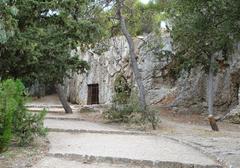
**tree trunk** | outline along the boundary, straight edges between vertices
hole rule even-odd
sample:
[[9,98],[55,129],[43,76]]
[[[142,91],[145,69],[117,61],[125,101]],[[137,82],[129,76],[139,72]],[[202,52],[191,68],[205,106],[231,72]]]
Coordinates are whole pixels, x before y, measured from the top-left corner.
[[73,113],[71,108],[67,101],[66,96],[65,97],[64,92],[62,86],[59,84],[55,84],[56,91],[60,100],[60,102],[61,102],[66,113]]
[[[142,82],[141,74],[140,74],[136,58],[137,58],[137,56],[135,52],[135,48],[134,43],[130,34],[128,31],[126,26],[125,19],[122,15],[123,0],[117,0],[117,15],[121,25],[121,30],[123,34],[127,40],[129,46],[130,54],[131,65],[135,78],[139,91],[139,97],[140,105],[142,112],[144,112],[146,111],[146,105],[145,94],[145,90],[144,86]],[[147,115],[145,113],[143,114]]]
[[213,110],[213,95],[214,97],[213,91],[214,87],[213,89],[213,78],[214,74],[213,69],[214,60],[214,56],[212,55],[210,58],[210,64],[209,68],[208,83],[208,109],[209,117],[208,115],[209,122],[213,131],[219,131],[216,121],[213,115],[214,115]]

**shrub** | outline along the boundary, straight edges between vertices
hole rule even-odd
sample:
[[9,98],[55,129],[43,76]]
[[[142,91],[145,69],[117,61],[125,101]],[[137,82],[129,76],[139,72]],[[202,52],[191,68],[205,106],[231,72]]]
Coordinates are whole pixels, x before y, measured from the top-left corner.
[[8,146],[12,136],[12,122],[14,111],[16,111],[17,107],[17,102],[15,99],[16,91],[16,87],[14,83],[12,81],[8,80],[7,81],[0,83],[0,152],[2,152],[7,149]]
[[45,111],[38,114],[33,114],[27,111],[24,105],[26,101],[26,95],[24,85],[18,80],[7,80],[0,83],[0,152],[7,148],[11,139],[13,134],[16,139],[18,144],[22,146],[30,144],[30,143],[35,135],[45,135],[46,131],[43,125],[43,120],[46,113]]
[[[124,102],[122,99],[118,99],[122,96],[120,96],[116,93],[115,97],[113,98],[113,102],[112,106],[109,110],[104,113],[104,117],[110,120],[113,120],[121,122],[129,122],[130,118],[132,113],[137,113],[140,111],[140,107],[136,92],[132,91],[130,97],[126,98],[125,96],[124,98]],[[122,103],[125,102],[127,103]],[[120,94],[122,94],[121,92]]]
[[115,95],[113,101],[114,103],[121,104],[126,104],[128,101],[129,96],[130,98],[131,92],[131,88],[128,82],[126,77],[121,73],[119,74],[118,74],[114,82],[114,87]]
[[140,104],[136,90],[132,89],[131,85],[129,85],[128,81],[124,74],[121,73],[117,75],[117,76],[114,83],[114,88],[115,94],[113,98],[113,103],[111,108],[103,113],[104,118],[114,121],[122,122],[126,122],[129,123],[129,122],[141,125],[145,125],[147,123],[151,123],[153,129],[156,129],[158,122],[160,121],[157,115],[157,112],[151,109],[147,109],[146,113],[143,113],[140,107]]
[[46,112],[44,111],[38,114],[33,114],[24,110],[23,111],[19,111],[17,112],[21,114],[16,116],[18,117],[13,117],[15,118],[14,129],[14,134],[17,141],[20,146],[25,146],[30,144],[34,138],[34,136],[45,136],[46,134],[46,128],[44,128],[43,123],[43,122]]
[[[148,108],[146,114],[148,115],[144,115],[141,111],[140,105],[137,92],[133,90],[132,90],[131,94],[129,98],[124,97],[124,100],[120,99],[122,95],[119,96],[117,92],[115,96],[113,99],[113,103],[110,109],[103,113],[104,117],[104,118],[108,119],[112,121],[118,122],[133,123],[139,125],[144,125],[151,124],[152,128],[156,129],[160,120],[158,116],[158,111],[154,110],[155,109]],[[125,102],[127,103],[122,103]]]

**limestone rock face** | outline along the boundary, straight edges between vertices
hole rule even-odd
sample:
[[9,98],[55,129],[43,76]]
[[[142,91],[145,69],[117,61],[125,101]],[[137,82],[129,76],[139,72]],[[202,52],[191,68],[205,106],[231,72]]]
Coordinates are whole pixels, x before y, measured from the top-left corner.
[[[114,90],[114,83],[117,76],[121,74],[125,77],[129,85],[134,86],[134,77],[130,66],[129,59],[129,51],[128,44],[125,37],[121,36],[110,39],[107,43],[108,47],[109,48],[101,53],[97,52],[97,54],[94,49],[83,53],[79,49],[78,53],[80,58],[88,62],[91,68],[86,74],[74,74],[72,79],[65,80],[65,87],[68,98],[70,102],[74,103],[83,104],[87,104],[88,100],[88,86],[92,84],[98,84],[99,90],[99,104],[110,104],[112,100],[115,93]],[[164,81],[161,74],[161,69],[168,64],[168,60],[166,59],[159,60],[154,53],[157,50],[162,50],[162,49],[171,51],[171,39],[169,34],[165,34],[161,38],[157,38],[151,34],[146,36],[135,38],[134,41],[136,48],[136,52],[138,56],[137,60],[142,77],[145,88],[147,103],[150,104],[158,102],[166,96],[171,88]],[[161,49],[157,48],[150,47],[153,46],[164,46]],[[158,41],[159,45],[155,45]]]
[[[157,57],[159,52],[164,51],[173,52],[172,45],[172,41],[169,33],[164,32],[161,37],[157,37],[151,34],[133,39],[136,47],[137,59],[143,82],[145,89],[147,104],[153,104],[167,100],[168,96],[175,98],[170,102],[172,106],[176,107],[177,111],[191,113],[207,113],[207,76],[200,66],[192,69],[190,73],[183,73],[179,79],[175,82],[174,87],[170,82],[163,78],[166,68],[172,60],[165,57]],[[134,82],[134,78],[129,61],[129,50],[127,42],[125,38],[121,36],[110,39],[106,42],[104,50],[99,50],[103,52],[97,52],[96,48],[86,52],[76,51],[80,58],[88,62],[91,68],[86,74],[74,74],[73,78],[65,81],[66,91],[69,101],[73,103],[83,104],[84,105],[88,103],[88,87],[92,84],[98,84],[99,90],[99,104],[110,104],[112,101],[115,93],[114,86],[115,79],[120,74],[124,76],[130,86],[137,86]],[[225,114],[236,107],[239,103],[239,92],[240,80],[239,76],[240,72],[240,44],[237,44],[233,53],[227,62],[221,63],[223,60],[220,53],[218,55],[216,61],[219,61],[221,66],[219,71],[214,78],[214,110],[215,114]]]
[[[228,61],[227,66],[221,67],[219,72],[215,75],[214,80],[214,108],[215,114],[223,114],[227,113],[239,103],[238,97],[240,80],[239,76],[240,72],[240,56],[239,58],[240,50],[240,45],[236,45],[234,52]],[[180,79],[178,80],[176,85],[177,91],[176,98],[173,104],[179,112],[183,112],[198,113],[207,112],[207,104],[206,100],[207,96],[207,76],[201,68],[199,67],[194,69],[188,74],[182,75]]]
[[196,112],[200,113],[203,112],[204,108],[201,108],[206,106],[203,101],[206,97],[206,76],[204,72],[199,68],[198,68],[191,70],[190,74],[184,74],[180,77],[176,83],[176,87],[177,89],[176,94],[176,98],[173,104],[173,106],[177,106],[177,110],[180,112],[188,112],[192,113]]

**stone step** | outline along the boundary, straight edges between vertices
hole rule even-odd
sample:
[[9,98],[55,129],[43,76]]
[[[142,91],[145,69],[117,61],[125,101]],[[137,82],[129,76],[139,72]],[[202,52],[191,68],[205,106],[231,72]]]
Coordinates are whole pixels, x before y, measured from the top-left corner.
[[[31,112],[40,112],[44,110],[45,109],[46,109],[48,113],[57,113],[55,114],[61,113],[65,114],[65,111],[63,107],[61,106],[55,105],[57,106],[53,105],[55,106],[43,106],[45,105],[38,106],[34,106],[26,105],[27,109]],[[71,107],[73,111],[74,113],[75,111],[75,113],[79,111],[81,107],[78,105],[71,105]]]
[[115,134],[134,135],[153,135],[153,134],[149,132],[137,131],[130,131],[122,129],[120,129],[116,127],[103,124],[95,123],[86,121],[86,120],[80,118],[80,115],[76,114],[72,113],[74,114],[66,114],[60,115],[52,114],[48,114],[45,118],[44,124],[47,129],[51,132],[61,132],[80,133],[94,133],[111,134]]
[[31,112],[40,112],[44,110],[44,109],[47,110],[48,113],[63,113],[64,115],[65,112],[63,108],[48,108],[34,107],[28,107],[30,108],[26,108]]
[[97,132],[118,132],[122,132],[126,131],[112,126],[110,126],[103,124],[94,123],[86,121],[74,120],[62,120],[58,118],[59,119],[45,119],[44,122],[44,126],[50,130],[57,132],[76,132],[74,133],[81,132],[87,132],[85,131],[92,132],[90,131]]
[[[53,105],[49,104],[51,105],[45,104],[26,104],[25,107],[30,108],[63,108],[63,106],[61,105]],[[76,109],[78,109],[82,107],[83,106],[79,105],[71,104],[71,106],[70,104],[71,108]]]
[[74,109],[72,114],[62,113],[47,113],[45,117],[45,119],[59,120],[63,120],[74,121],[72,120],[79,121],[83,121],[83,118],[82,120],[80,112],[76,111],[75,112]]
[[111,134],[126,135],[154,135],[156,134],[142,132],[132,131],[106,131],[104,130],[100,131],[102,130],[95,131],[97,130],[93,130],[77,129],[64,129],[52,128],[48,128],[48,131],[51,132],[59,132],[74,133],[91,133],[106,134]]
[[141,165],[152,167],[165,168],[178,168],[182,167],[191,168],[193,167],[198,168],[216,168],[221,167],[213,160],[209,158],[195,149],[190,147],[165,138],[160,136],[132,135],[125,135],[90,133],[83,133],[79,134],[58,132],[50,132],[48,136],[49,140],[51,143],[50,145],[49,156],[72,159],[76,161],[85,162],[92,162],[128,164]]
[[51,113],[46,115],[45,119],[54,120],[61,120],[76,121],[85,121],[85,120],[80,118],[80,117],[71,116],[67,117],[66,118],[65,113],[63,114],[59,113],[61,114],[57,114],[51,115]]
[[[68,166],[73,166],[72,164],[74,163],[74,168],[84,168],[84,166],[87,166],[87,168],[98,168],[102,166],[105,166],[101,168],[155,168],[222,168],[222,166],[218,165],[203,165],[187,163],[176,162],[162,161],[141,160],[140,160],[124,158],[104,157],[83,155],[69,154],[64,155],[62,154],[48,154],[47,156],[49,159],[46,164],[46,158],[45,161],[45,165],[50,166],[49,163],[53,162],[55,165],[57,160],[64,164],[56,168],[62,167],[60,168],[64,168],[63,165]],[[41,164],[41,167],[44,163],[44,159]],[[49,168],[53,168],[51,167],[46,167]]]
[[25,107],[30,108],[63,108],[63,106],[61,105],[54,105],[40,104],[41,105],[33,104],[28,104],[26,105],[25,106]]
[[[113,163],[115,164],[109,163],[99,163],[101,162],[91,163],[86,161],[81,162],[66,158],[59,158],[51,156],[48,156],[41,160],[37,165],[33,166],[33,168],[143,168],[144,167],[142,165],[137,165],[129,164],[123,163],[125,164],[119,164]],[[145,165],[144,168],[149,168],[151,167],[147,167]]]

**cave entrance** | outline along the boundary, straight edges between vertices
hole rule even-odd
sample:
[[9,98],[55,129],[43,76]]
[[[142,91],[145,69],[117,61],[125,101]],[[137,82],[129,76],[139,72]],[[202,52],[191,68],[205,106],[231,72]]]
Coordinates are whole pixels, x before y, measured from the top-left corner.
[[95,104],[99,104],[99,85],[97,84],[91,84],[89,85],[88,86],[88,95],[87,104],[90,105]]

